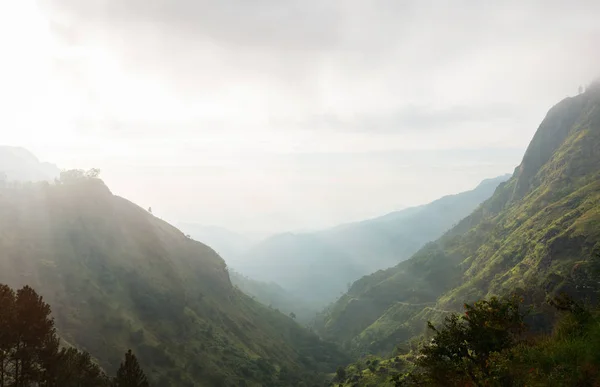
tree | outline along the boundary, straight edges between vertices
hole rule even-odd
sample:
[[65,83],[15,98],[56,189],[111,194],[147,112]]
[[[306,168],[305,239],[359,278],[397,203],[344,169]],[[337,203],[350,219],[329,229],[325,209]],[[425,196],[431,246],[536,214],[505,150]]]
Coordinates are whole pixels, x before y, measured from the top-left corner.
[[429,344],[423,347],[416,363],[424,370],[423,375],[428,382],[438,385],[452,385],[470,383],[480,387],[489,376],[488,359],[492,353],[500,352],[515,345],[520,335],[526,329],[523,321],[525,314],[521,312],[520,307],[521,300],[515,297],[501,299],[493,297],[488,300],[483,300],[470,304],[464,304],[465,314],[461,316],[453,314],[445,318],[442,328],[438,329],[429,322],[428,326],[434,332],[434,336]]
[[96,168],[93,168],[85,172],[85,177],[88,178],[92,179],[94,178],[98,178],[100,174],[100,169]]
[[343,366],[339,366],[336,371],[336,376],[338,381],[342,382],[346,380],[346,371],[344,367]]
[[578,94],[582,94],[584,90],[583,91],[583,87],[581,84],[578,89]]
[[58,182],[62,184],[71,184],[81,180],[85,178],[85,173],[83,170],[79,169],[74,169],[70,170],[67,170],[61,171],[59,177]]
[[[33,386],[44,387],[109,387],[109,380],[99,366],[93,362],[89,354],[73,348],[60,348],[60,341],[56,333],[50,307],[31,287],[26,286],[16,292],[8,286],[0,284],[0,387],[29,387]],[[148,386],[147,381],[130,350],[126,356],[127,370],[136,369],[142,383],[136,384],[117,384],[117,386]]]
[[100,367],[94,363],[88,353],[79,351],[74,348],[63,348],[54,359],[53,367],[49,367],[49,372],[46,379],[48,387],[80,386],[93,387],[107,387],[109,383],[108,379]]
[[51,310],[49,305],[28,285],[17,291],[13,318],[13,325],[11,330],[16,342],[9,356],[14,368],[15,387],[28,386],[33,383],[41,382],[41,377],[44,371],[44,362],[58,349],[53,319],[50,316]]
[[100,170],[96,168],[92,168],[91,170],[85,171],[81,169],[63,170],[60,174],[59,179],[55,181],[59,184],[71,184],[87,180],[94,179],[98,179],[100,172]]
[[9,363],[11,354],[14,349],[16,343],[16,339],[12,331],[14,324],[14,317],[15,301],[16,297],[14,291],[8,286],[0,284],[0,387],[3,387],[12,382],[11,364]]
[[113,382],[114,387],[148,387],[149,385],[148,381],[135,356],[130,349],[125,355],[125,361],[120,366],[117,372],[117,375]]
[[149,213],[152,214],[152,207],[149,207],[148,210]]
[[294,312],[290,312],[289,316],[293,319],[296,319],[296,314]]

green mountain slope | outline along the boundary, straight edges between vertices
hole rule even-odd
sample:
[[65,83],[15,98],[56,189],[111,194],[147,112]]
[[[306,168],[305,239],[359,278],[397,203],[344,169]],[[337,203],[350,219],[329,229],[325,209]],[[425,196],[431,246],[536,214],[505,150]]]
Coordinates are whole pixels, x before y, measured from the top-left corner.
[[0,190],[0,282],[16,287],[26,284],[33,286],[51,305],[60,335],[69,343],[89,352],[111,373],[118,367],[122,353],[131,347],[156,386],[297,385],[301,379],[308,385],[318,385],[319,373],[332,371],[345,358],[331,345],[323,342],[288,317],[256,302],[232,286],[225,263],[212,249],[185,236],[178,230],[124,199],[112,195],[102,181],[94,178],[80,178],[55,185],[45,183],[2,186]]
[[397,344],[422,332],[425,320],[438,319],[447,311],[455,311],[465,302],[491,295],[518,290],[532,303],[541,304],[548,293],[564,290],[575,294],[581,290],[566,287],[566,278],[575,274],[585,276],[587,260],[600,245],[600,84],[594,84],[583,95],[563,100],[549,111],[531,142],[521,163],[510,180],[500,186],[492,197],[438,240],[425,246],[410,259],[394,267],[362,278],[336,303],[323,313],[318,328],[323,336],[336,339],[350,347],[377,352],[389,351]]
[[343,225],[330,229],[313,233],[276,235],[259,244],[250,250],[235,268],[253,279],[277,283],[293,294],[303,298],[307,304],[320,308],[333,301],[346,291],[351,283],[358,278],[379,269],[392,266],[409,257],[427,242],[439,237],[451,227],[474,210],[479,204],[491,196],[498,185],[509,178],[509,175],[483,181],[476,189],[454,195],[446,196],[426,205],[410,208],[365,221]]

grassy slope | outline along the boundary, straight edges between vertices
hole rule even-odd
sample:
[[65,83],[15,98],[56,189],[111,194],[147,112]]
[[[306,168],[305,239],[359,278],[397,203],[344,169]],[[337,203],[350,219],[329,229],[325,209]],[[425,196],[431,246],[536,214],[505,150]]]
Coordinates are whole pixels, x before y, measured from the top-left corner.
[[[535,302],[543,300],[546,292],[556,291],[575,264],[586,259],[600,244],[600,87],[596,86],[582,95],[564,100],[551,109],[539,128],[520,165],[511,179],[499,187],[491,198],[437,241],[427,245],[410,259],[392,268],[362,278],[334,305],[324,312],[318,328],[323,335],[363,350],[383,351],[421,331],[427,319],[439,320],[448,310],[456,311],[463,302],[520,288]],[[409,310],[407,304],[416,306]]]
[[52,306],[59,332],[69,342],[91,353],[111,372],[118,366],[122,354],[129,346],[136,352],[155,383],[159,386],[286,385],[301,377],[311,386],[320,371],[330,371],[344,359],[335,348],[320,341],[289,318],[256,302],[231,285],[224,261],[209,247],[187,238],[178,230],[124,199],[113,196],[100,180],[89,180],[69,185],[30,184],[0,188],[0,281],[14,286],[29,284],[36,288]]

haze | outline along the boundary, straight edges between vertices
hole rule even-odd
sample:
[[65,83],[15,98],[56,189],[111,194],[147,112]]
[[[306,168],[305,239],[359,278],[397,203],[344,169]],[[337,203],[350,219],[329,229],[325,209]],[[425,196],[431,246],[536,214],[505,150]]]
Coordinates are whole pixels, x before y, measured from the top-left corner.
[[548,107],[598,75],[600,57],[599,1],[563,1],[445,2],[264,0],[260,1],[84,0],[22,1],[0,3],[0,85],[2,144],[26,147],[42,159],[66,168],[99,168],[113,192],[149,208],[164,219],[222,226],[239,232],[263,234],[288,230],[321,228],[381,214],[407,206],[425,203],[446,194],[472,189],[482,179],[512,172]]

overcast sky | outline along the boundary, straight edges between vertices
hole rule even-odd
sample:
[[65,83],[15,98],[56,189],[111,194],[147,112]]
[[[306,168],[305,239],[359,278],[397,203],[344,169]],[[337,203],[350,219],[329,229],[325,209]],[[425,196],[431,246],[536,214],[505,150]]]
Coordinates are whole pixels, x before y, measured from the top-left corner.
[[0,2],[0,89],[2,144],[23,146],[63,168],[99,167],[112,190],[172,221],[195,221],[245,232],[267,232],[318,228],[380,214],[406,206],[424,203],[443,195],[473,188],[480,180],[512,171],[548,108],[600,74],[600,1],[545,1],[249,0],[22,0]]

